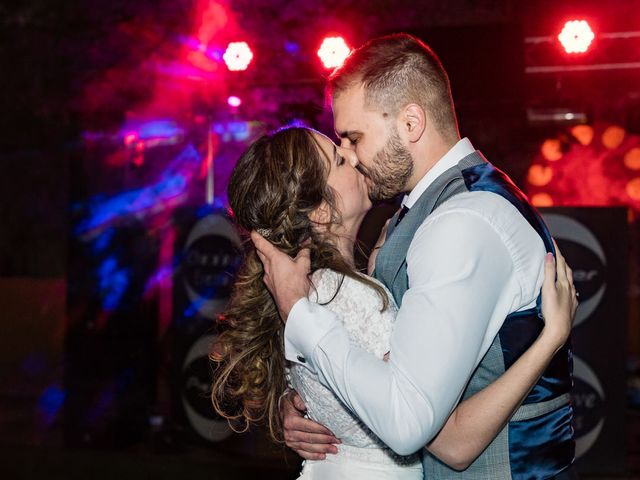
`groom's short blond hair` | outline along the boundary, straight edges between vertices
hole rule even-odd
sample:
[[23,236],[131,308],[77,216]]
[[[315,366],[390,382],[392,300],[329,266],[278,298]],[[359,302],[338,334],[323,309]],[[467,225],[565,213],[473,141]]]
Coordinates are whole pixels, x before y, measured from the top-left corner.
[[413,103],[420,105],[431,118],[435,127],[445,138],[457,134],[457,124],[448,76],[439,59],[431,49],[417,38],[405,33],[401,33],[375,38],[351,53],[342,66],[333,71],[328,80],[327,89],[327,98],[331,100],[347,89],[359,83],[364,84],[366,105],[395,116],[404,106]]

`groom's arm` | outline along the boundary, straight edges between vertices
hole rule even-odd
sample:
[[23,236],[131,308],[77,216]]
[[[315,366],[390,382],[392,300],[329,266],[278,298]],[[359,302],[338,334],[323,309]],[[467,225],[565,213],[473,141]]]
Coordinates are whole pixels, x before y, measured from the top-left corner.
[[303,299],[295,304],[289,315],[285,331],[285,348],[288,359],[303,364],[318,374],[321,382],[333,390],[386,444],[399,453],[407,454],[419,449],[435,436],[456,404],[471,374],[488,348],[500,325],[492,324],[492,319],[505,317],[512,307],[513,295],[506,305],[502,294],[513,273],[513,262],[499,235],[487,222],[478,216],[450,213],[432,219],[418,230],[408,254],[409,289],[404,296],[391,340],[391,362],[385,362],[350,344],[346,333],[339,321],[329,310]]

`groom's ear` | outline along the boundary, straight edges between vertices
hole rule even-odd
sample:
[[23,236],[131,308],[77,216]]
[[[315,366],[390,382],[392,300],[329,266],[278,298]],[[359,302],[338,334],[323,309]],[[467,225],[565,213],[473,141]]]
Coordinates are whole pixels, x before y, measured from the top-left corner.
[[413,143],[419,141],[423,134],[426,128],[426,115],[424,109],[420,106],[416,104],[410,104],[403,108],[400,120],[401,120],[403,129],[408,140]]

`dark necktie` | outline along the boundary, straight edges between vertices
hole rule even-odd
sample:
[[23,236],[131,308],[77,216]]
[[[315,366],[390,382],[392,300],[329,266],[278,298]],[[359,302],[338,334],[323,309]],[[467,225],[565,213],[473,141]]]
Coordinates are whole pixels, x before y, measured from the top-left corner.
[[395,225],[396,226],[398,225],[407,213],[409,210],[409,208],[405,205],[404,205],[401,210],[399,214],[396,222]]

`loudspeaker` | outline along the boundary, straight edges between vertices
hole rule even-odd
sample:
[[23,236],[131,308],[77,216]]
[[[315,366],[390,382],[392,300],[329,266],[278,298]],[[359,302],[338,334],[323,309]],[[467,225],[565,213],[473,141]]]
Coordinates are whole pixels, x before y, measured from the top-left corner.
[[575,410],[576,464],[579,472],[586,474],[624,473],[625,448],[625,381],[628,247],[627,240],[627,212],[625,208],[542,208],[541,212],[561,251],[574,273],[574,280],[580,301],[572,334],[574,361],[574,388],[571,396]]
[[171,366],[172,416],[188,440],[199,443],[219,442],[232,434],[227,422],[214,412],[210,397],[212,370],[208,356],[212,342],[215,338],[215,318],[225,310],[236,272],[241,262],[240,238],[235,228],[225,215],[206,208],[182,208],[173,215],[176,228],[173,274],[173,319],[171,327]]

